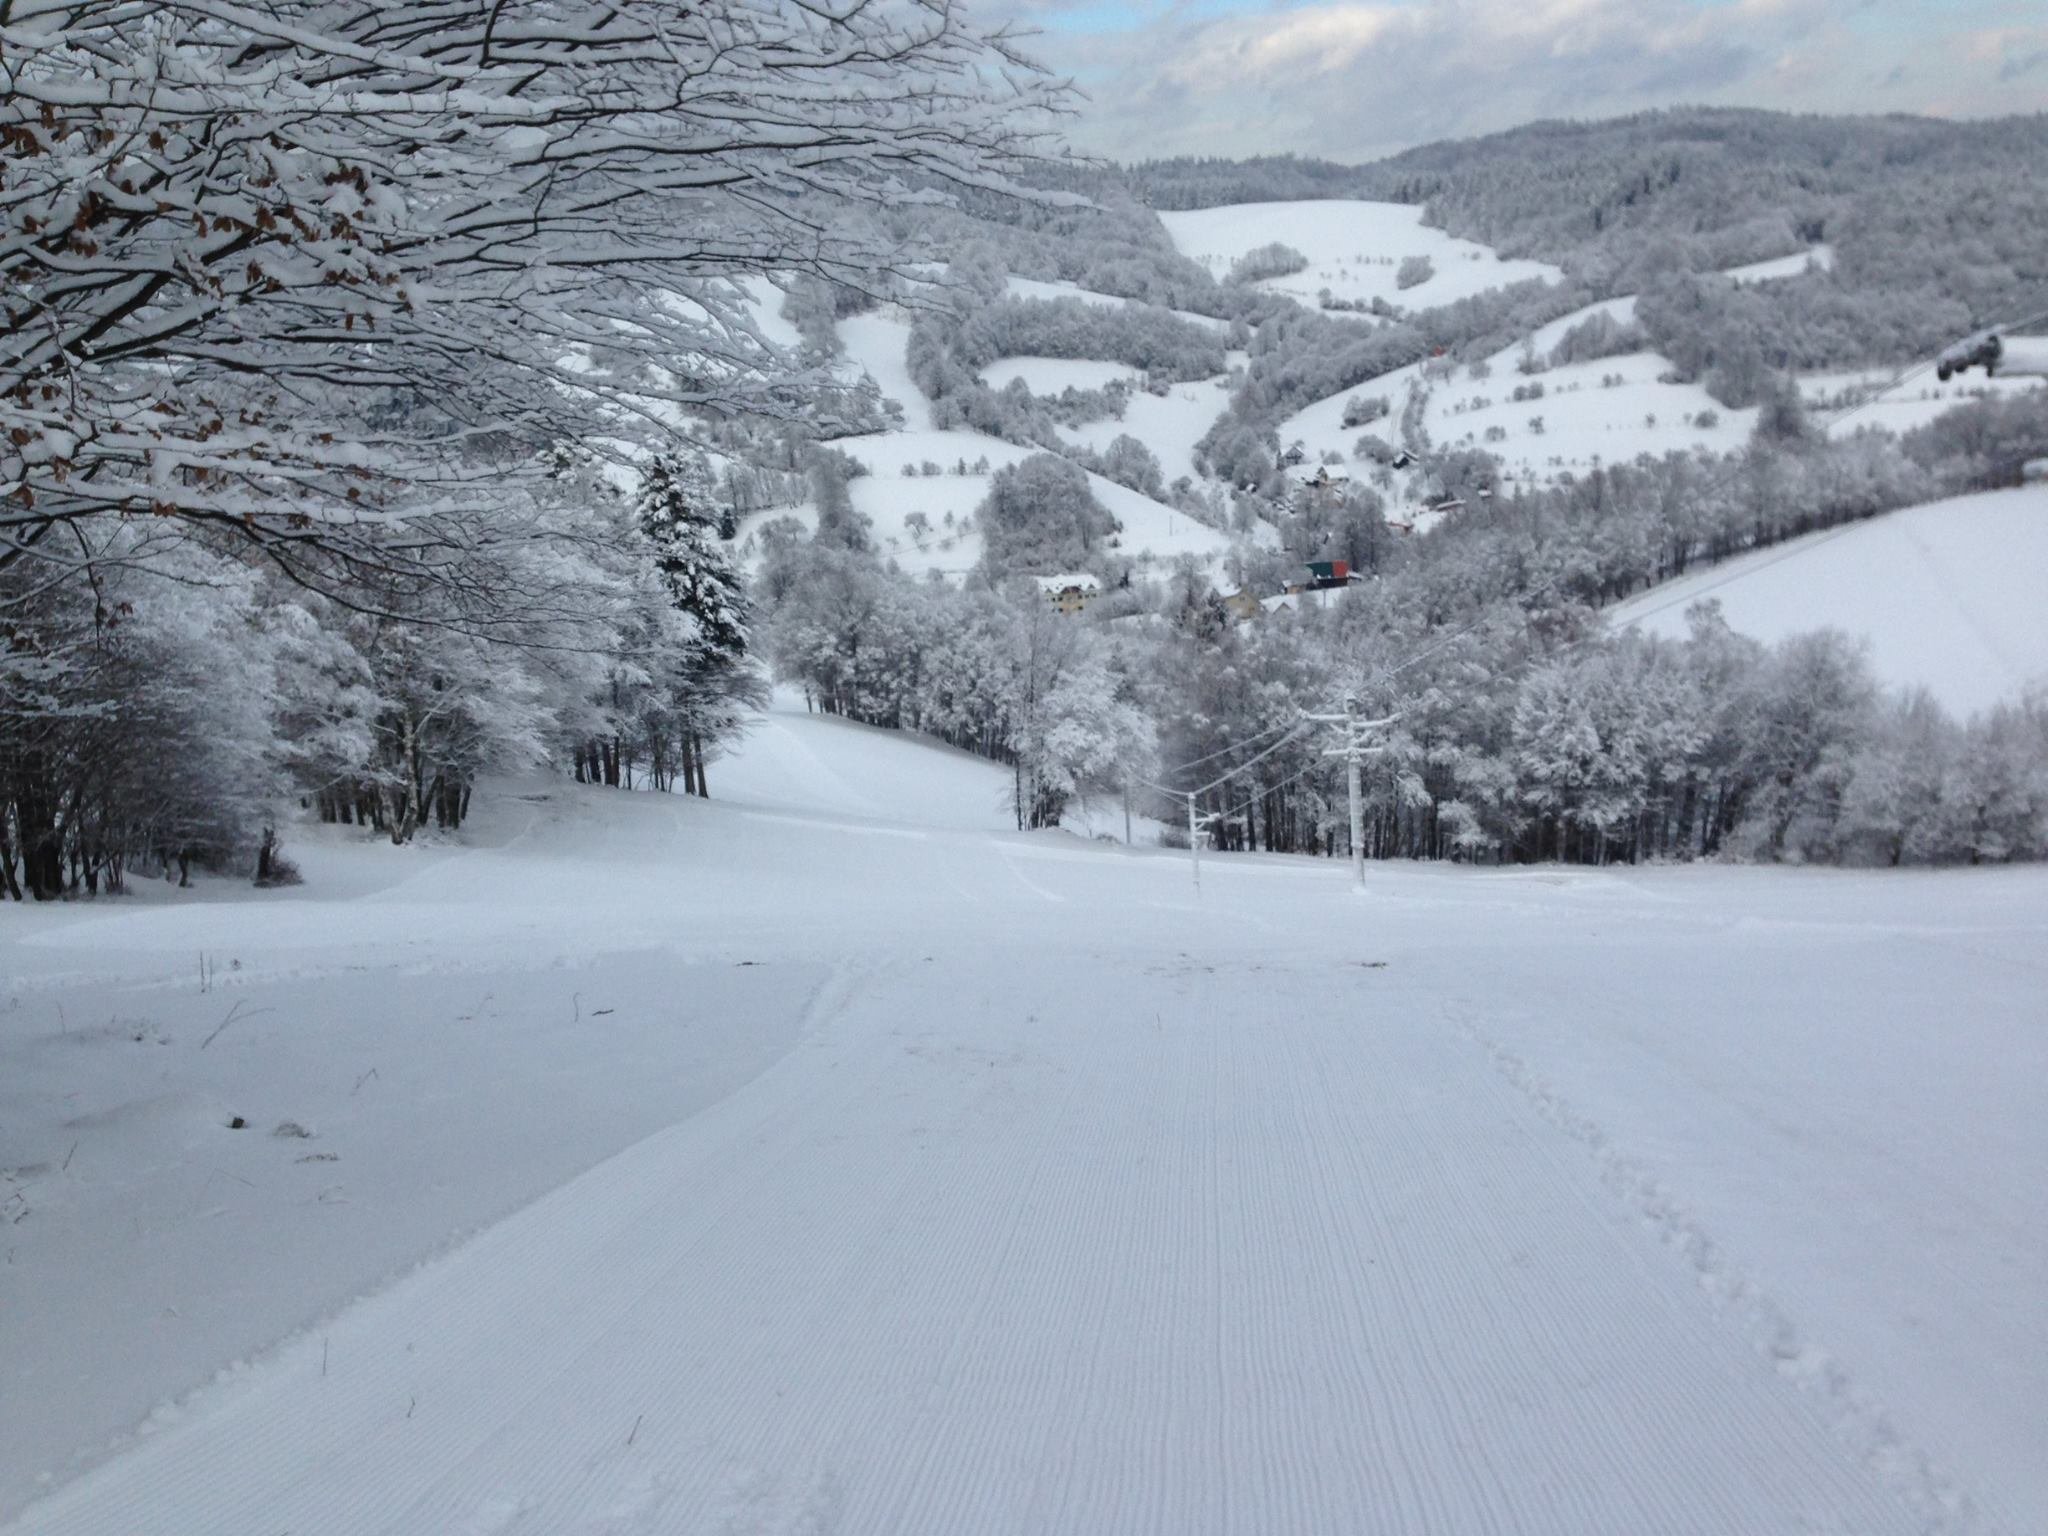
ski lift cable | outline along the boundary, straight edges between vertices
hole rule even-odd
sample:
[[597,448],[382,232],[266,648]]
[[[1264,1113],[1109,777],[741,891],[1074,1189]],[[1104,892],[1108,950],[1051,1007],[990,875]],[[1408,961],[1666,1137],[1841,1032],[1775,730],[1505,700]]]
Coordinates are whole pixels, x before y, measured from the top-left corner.
[[1289,720],[1268,728],[1243,739],[1161,771],[1164,776],[1175,776],[1189,769],[1242,749],[1279,731],[1290,729],[1299,724],[1298,720]]
[[1287,733],[1251,758],[1229,769],[1216,778],[1194,790],[1182,792],[1199,796],[1226,783],[1292,743],[1312,723],[1305,716],[1297,719]]
[[[1195,789],[1177,789],[1134,774],[1133,781],[1176,799],[1208,793],[1287,746],[1310,720],[1304,715],[1166,770],[1170,775],[1229,754],[1280,731],[1286,734],[1254,757]],[[1638,614],[1632,622],[1697,598],[1763,566],[1774,564],[1842,536],[1857,525],[1851,521],[1777,553],[1763,562],[1749,564]],[[1970,338],[1966,336],[1944,348],[1932,359],[1923,359],[1898,370],[1877,389],[1823,417],[1821,429],[1825,434],[1920,375],[1935,369],[1940,355]],[[1422,646],[1401,661],[1370,676],[1368,684],[1384,684],[1487,624],[1495,615],[1486,613]],[[1279,784],[1262,788],[1227,815],[1236,815],[1263,796],[1290,785],[1314,771],[1318,764],[1312,763]],[[1738,461],[1694,494],[1703,498],[1724,488],[1742,473],[1747,461]],[[2048,320],[2048,308],[1992,328],[2000,332],[2017,330]],[[1572,574],[1562,569],[1522,595],[1527,599],[1543,595]]]
[[1310,762],[1301,769],[1276,783],[1258,787],[1255,792],[1229,809],[1223,811],[1204,813],[1204,820],[1228,819],[1241,815],[1255,805],[1259,800],[1289,787],[1326,766],[1322,759],[1318,758]]
[[1190,788],[1176,788],[1158,783],[1141,775],[1131,775],[1133,781],[1179,800],[1208,793],[1289,745],[1311,722],[1304,716],[1299,716],[1285,726],[1285,734],[1249,759],[1202,785]]

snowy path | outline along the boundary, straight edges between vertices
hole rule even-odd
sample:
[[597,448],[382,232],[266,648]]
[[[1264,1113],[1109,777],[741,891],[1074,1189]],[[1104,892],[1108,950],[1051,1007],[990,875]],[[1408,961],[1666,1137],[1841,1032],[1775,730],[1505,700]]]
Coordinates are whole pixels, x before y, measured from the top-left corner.
[[[771,1034],[652,1133],[567,1171],[520,1210],[154,1419],[150,1434],[1,1527],[12,1536],[148,1531],[433,1536],[668,1536],[672,1533],[2014,1531],[2037,1529],[2048,1486],[2024,1452],[2048,1399],[2033,1292],[2042,1265],[2039,971],[2048,882],[2029,871],[1964,880],[1827,879],[1770,870],[1504,875],[1387,869],[1361,904],[1326,864],[1216,859],[1197,905],[1177,859],[998,831],[999,771],[835,722],[781,717],[722,768],[728,806],[572,791],[509,846],[433,861],[384,899],[163,906],[110,911],[8,948],[26,970],[118,934],[137,968],[233,923],[256,985],[331,988],[323,967],[370,962],[392,913],[470,913],[422,952],[451,979],[561,951],[622,1010],[677,1011],[716,977],[759,978],[731,1000]],[[644,1115],[632,1074],[679,1071],[653,1036],[584,1072],[551,1114],[499,1081],[473,1097],[548,1137],[609,1094]],[[502,1042],[543,1095],[570,1064],[540,1051],[540,1029]],[[294,1284],[289,1252],[212,1256]],[[434,1176],[474,1179],[452,1137]],[[218,1283],[199,1266],[155,1285]],[[32,1412],[10,1381],[0,1414]]]
[[[147,1506],[171,1529],[349,1532],[715,1530],[727,1525],[867,1531],[1762,1530],[1828,1522],[1863,1532],[1911,1528],[1805,1405],[1772,1382],[1686,1291],[1467,1044],[1410,996],[1274,1021],[1259,1006],[1277,988],[1339,984],[1342,976],[1211,975],[1196,967],[1102,955],[1035,975],[1007,955],[1002,1002],[985,1001],[979,960],[841,976],[822,998],[809,1045],[745,1093],[607,1163],[289,1353],[253,1381],[43,1509],[25,1530],[126,1532]],[[1151,997],[1157,1018],[1073,1006],[1123,991]]]

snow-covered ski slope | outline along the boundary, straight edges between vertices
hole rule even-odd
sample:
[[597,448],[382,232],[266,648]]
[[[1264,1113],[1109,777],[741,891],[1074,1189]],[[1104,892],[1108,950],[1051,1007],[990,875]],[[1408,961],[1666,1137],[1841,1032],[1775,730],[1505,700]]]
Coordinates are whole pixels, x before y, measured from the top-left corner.
[[[406,851],[300,838],[308,886],[265,896],[230,887],[0,915],[0,1527],[13,1536],[219,1532],[327,1536],[672,1536],[676,1533],[1397,1533],[2035,1532],[2048,1526],[2039,1278],[2044,1271],[2041,973],[2048,873],[1375,869],[1363,898],[1327,862],[1210,857],[1197,897],[1183,856],[1004,831],[999,768],[843,723],[781,712],[712,772],[713,803],[532,781],[479,798],[475,842]],[[111,1446],[155,1399],[199,1391]]]
[[[1258,286],[1315,307],[1322,289],[1341,300],[1369,302],[1377,297],[1405,309],[1426,309],[1533,277],[1554,280],[1562,275],[1557,267],[1535,261],[1501,258],[1489,247],[1424,225],[1421,205],[1343,199],[1227,205],[1199,210],[1162,212],[1159,217],[1179,251],[1206,265],[1220,280],[1243,255],[1277,241],[1308,257],[1309,268],[1291,275],[1260,280]],[[1427,280],[1402,290],[1396,282],[1400,264],[1407,257],[1427,257],[1434,270]]]
[[1899,687],[1925,687],[1948,708],[1963,714],[2012,698],[2032,679],[2048,679],[2048,604],[2041,587],[2048,565],[2048,487],[2031,486],[1920,505],[1794,540],[1657,586],[1611,609],[1611,623],[1675,636],[1685,632],[1685,609],[1702,598],[1717,598],[1731,627],[1769,642],[1825,626],[1867,639],[1873,666],[1882,680]]

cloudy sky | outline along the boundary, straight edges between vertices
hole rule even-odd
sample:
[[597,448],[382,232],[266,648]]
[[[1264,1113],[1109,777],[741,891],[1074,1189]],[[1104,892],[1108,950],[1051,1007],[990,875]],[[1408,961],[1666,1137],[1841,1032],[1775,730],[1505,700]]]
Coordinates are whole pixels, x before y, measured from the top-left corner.
[[1711,103],[1816,112],[1905,112],[1967,117],[2048,110],[2048,5],[2041,0],[984,0],[981,5],[1040,29],[1033,51],[1079,84],[1091,98],[1070,133],[1077,147],[1122,160],[1181,153],[1231,155],[1284,151],[1358,161],[1437,139],[1486,133],[1545,117],[1602,117],[1682,103]]

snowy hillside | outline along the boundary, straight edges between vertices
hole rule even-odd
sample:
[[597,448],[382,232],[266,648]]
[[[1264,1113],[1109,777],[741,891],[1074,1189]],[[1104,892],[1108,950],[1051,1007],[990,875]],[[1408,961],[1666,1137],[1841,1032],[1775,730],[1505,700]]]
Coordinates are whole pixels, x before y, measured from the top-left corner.
[[[1361,433],[1371,429],[1392,442],[1400,438],[1396,425],[1413,398],[1422,398],[1420,421],[1432,448],[1479,447],[1500,458],[1510,479],[1544,482],[1603,463],[1624,462],[1643,452],[1686,451],[1696,447],[1728,452],[1744,445],[1755,413],[1724,408],[1698,384],[1663,383],[1669,362],[1649,351],[1562,366],[1526,376],[1517,369],[1523,347],[1504,349],[1475,370],[1439,362],[1411,365],[1324,400],[1289,417],[1278,429],[1282,443],[1301,442],[1312,461],[1333,452],[1349,463]],[[1386,401],[1388,418],[1373,428],[1343,427],[1347,405],[1354,399]],[[1566,318],[1577,319],[1628,301],[1611,301]]]
[[[1722,406],[1699,382],[1674,382],[1671,361],[1650,350],[1551,367],[1548,356],[1571,329],[1601,315],[1625,326],[1634,320],[1636,299],[1628,295],[1590,305],[1548,323],[1471,368],[1440,360],[1406,366],[1311,405],[1288,418],[1279,428],[1282,444],[1300,442],[1312,462],[1332,453],[1348,463],[1364,429],[1395,442],[1404,409],[1420,397],[1420,424],[1431,448],[1477,447],[1499,457],[1509,478],[1539,484],[1648,454],[1701,450],[1718,454],[1742,449],[1755,423],[1756,411]],[[1943,384],[1925,370],[1899,385],[1896,369],[1807,374],[1797,381],[1806,406],[1838,437],[1870,426],[1897,433],[1920,426],[1969,399],[2026,392],[2043,387],[2039,378],[1965,375]],[[1761,282],[1794,274],[1827,247],[1803,255],[1734,269],[1728,276]],[[1370,429],[1342,426],[1352,400],[1385,401],[1389,415]]]
[[[1536,261],[1502,259],[1488,247],[1422,225],[1423,207],[1357,199],[1241,204],[1159,214],[1177,247],[1221,279],[1243,255],[1275,240],[1302,253],[1310,262],[1303,272],[1263,280],[1257,285],[1315,307],[1320,290],[1328,289],[1334,299],[1368,303],[1377,298],[1405,309],[1427,308],[1531,278],[1557,279],[1559,269]],[[1396,280],[1403,259],[1427,258],[1434,272],[1428,279],[1403,289]]]
[[[1432,448],[1478,447],[1501,458],[1509,478],[1544,483],[1566,472],[1581,473],[1599,463],[1625,462],[1640,454],[1707,448],[1720,453],[1740,448],[1749,436],[1755,412],[1725,409],[1698,383],[1663,383],[1672,365],[1654,352],[1641,352],[1550,368],[1547,355],[1571,328],[1601,315],[1623,324],[1633,321],[1635,300],[1627,296],[1590,305],[1537,329],[1523,342],[1501,350],[1472,368],[1437,359],[1404,367],[1309,406],[1280,424],[1282,443],[1301,442],[1312,461],[1333,452],[1348,463],[1362,431],[1372,430],[1393,443],[1401,438],[1397,425],[1413,399],[1421,398],[1420,423]],[[1370,429],[1342,425],[1352,400],[1385,401],[1388,416]],[[1537,359],[1538,371],[1523,373],[1524,357]]]
[[1842,436],[1870,426],[1901,435],[1972,399],[2009,396],[2048,388],[2041,378],[2023,375],[1987,376],[1980,372],[1959,375],[1944,383],[1930,370],[1921,367],[1902,383],[1897,380],[1897,370],[1871,369],[1801,375],[1798,384],[1808,411],[1831,422],[1831,435]]
[[1719,601],[1732,628],[1767,641],[1826,625],[1866,638],[1880,679],[1904,687],[1924,686],[1953,711],[1966,713],[2012,697],[2030,680],[2048,677],[2048,608],[2040,587],[2048,565],[2048,487],[2032,486],[1913,507],[1793,541],[1657,587],[1611,610],[1611,622],[1674,635],[1685,632],[1684,608],[1706,596]]
[[1750,263],[1727,269],[1725,275],[1738,283],[1754,283],[1796,276],[1811,269],[1830,270],[1834,265],[1834,251],[1831,245],[1821,244],[1787,256]]
[[[1043,300],[1074,299],[1111,308],[1127,306],[1135,301],[1094,291],[1070,282],[1056,282],[1019,277],[1013,274],[1007,278],[1007,291],[1012,297]],[[1196,325],[1219,331],[1228,330],[1225,322],[1214,317],[1185,310],[1174,309],[1169,312]]]
[[1326,860],[1207,859],[1198,898],[1184,856],[1005,832],[1002,769],[838,721],[781,712],[713,770],[711,803],[533,780],[482,792],[474,840],[410,848],[300,838],[308,885],[268,895],[235,885],[9,913],[0,933],[1,1529],[14,1536],[240,1531],[317,1536],[656,1536],[703,1532],[1511,1530],[1536,1536],[2033,1530],[2048,1522],[2048,1481],[2032,1448],[2048,1405],[2038,1334],[2041,1031],[2032,961],[2048,932],[2048,883],[2037,870],[1923,879],[1703,867],[1625,873],[1378,865],[1362,901]]
[[[877,311],[839,322],[847,377],[868,376],[904,410],[905,429],[840,439],[834,445],[869,469],[848,488],[856,509],[871,519],[880,550],[910,571],[962,575],[981,558],[980,533],[961,527],[985,498],[992,472],[1029,456],[1032,450],[972,431],[934,429],[929,401],[910,376],[905,355],[911,324],[901,313]],[[1138,391],[1124,421],[1104,420],[1070,433],[1072,440],[1102,446],[1121,433],[1137,433],[1159,455],[1167,479],[1192,472],[1191,447],[1226,403],[1222,392],[1209,382],[1180,386],[1164,401]],[[1123,525],[1114,550],[1122,556],[1159,563],[1184,554],[1214,562],[1229,546],[1228,537],[1138,492],[1093,473],[1088,478],[1097,500]],[[1064,387],[1089,388],[1133,372],[1122,365],[1044,358],[1004,360],[985,370],[992,383],[1022,376],[1035,393],[1057,394]],[[758,514],[742,523],[741,540],[771,518],[791,515],[806,526],[815,526],[816,509],[807,505]]]

